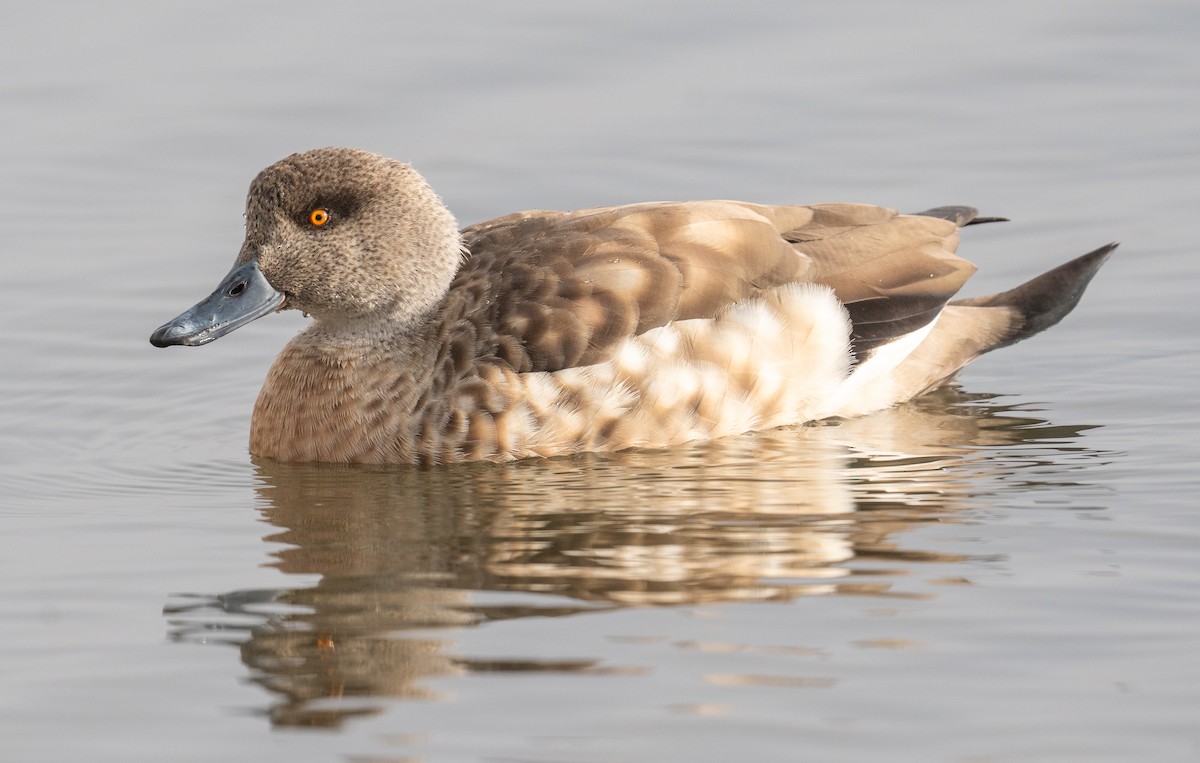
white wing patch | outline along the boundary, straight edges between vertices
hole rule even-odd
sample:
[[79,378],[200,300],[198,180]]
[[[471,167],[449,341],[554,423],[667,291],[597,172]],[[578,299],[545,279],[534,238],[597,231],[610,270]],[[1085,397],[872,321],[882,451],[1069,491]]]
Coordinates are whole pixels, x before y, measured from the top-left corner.
[[860,415],[888,407],[910,396],[911,392],[897,384],[897,368],[916,349],[932,330],[937,322],[937,317],[927,325],[875,349],[867,360],[860,364],[846,380],[835,397],[830,400],[830,415],[849,417]]

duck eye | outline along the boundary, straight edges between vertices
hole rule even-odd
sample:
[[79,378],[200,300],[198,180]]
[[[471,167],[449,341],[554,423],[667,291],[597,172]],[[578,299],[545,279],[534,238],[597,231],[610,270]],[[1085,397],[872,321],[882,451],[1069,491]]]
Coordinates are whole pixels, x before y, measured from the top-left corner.
[[308,218],[311,225],[318,227],[326,225],[330,219],[330,215],[329,211],[323,208],[316,208],[311,211]]

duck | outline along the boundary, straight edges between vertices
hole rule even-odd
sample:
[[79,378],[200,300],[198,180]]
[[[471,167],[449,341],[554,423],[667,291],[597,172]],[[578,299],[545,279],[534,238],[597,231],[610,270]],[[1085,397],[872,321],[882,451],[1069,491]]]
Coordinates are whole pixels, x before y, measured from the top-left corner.
[[272,312],[297,309],[313,320],[282,349],[268,372],[250,418],[249,451],[257,457],[285,462],[439,465],[473,461],[501,462],[638,448],[659,449],[747,432],[864,415],[902,403],[944,384],[978,356],[1028,338],[1059,322],[1074,308],[1092,278],[1117,245],[1110,243],[1006,291],[978,297],[955,298],[976,267],[956,254],[961,228],[1001,220],[966,206],[941,206],[911,215],[868,204],[769,205],[738,201],[649,202],[568,211],[528,210],[462,228],[430,184],[409,164],[361,149],[330,147],[292,154],[261,171],[250,184],[245,209],[245,238],[233,267],[210,296],[152,332],[153,346],[202,346]]

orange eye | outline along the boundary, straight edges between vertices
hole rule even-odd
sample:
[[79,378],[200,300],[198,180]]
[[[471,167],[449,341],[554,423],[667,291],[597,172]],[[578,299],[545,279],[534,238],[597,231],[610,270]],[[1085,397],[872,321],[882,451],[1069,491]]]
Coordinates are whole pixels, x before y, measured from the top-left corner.
[[318,208],[311,211],[309,217],[309,222],[314,226],[320,227],[326,225],[330,219],[330,214],[326,209]]

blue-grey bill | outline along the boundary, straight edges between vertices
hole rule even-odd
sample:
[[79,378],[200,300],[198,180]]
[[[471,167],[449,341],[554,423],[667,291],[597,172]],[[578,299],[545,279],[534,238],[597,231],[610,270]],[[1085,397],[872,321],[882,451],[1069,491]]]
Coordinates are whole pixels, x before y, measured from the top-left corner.
[[175,345],[198,346],[206,344],[258,318],[273,312],[283,303],[285,296],[270,285],[259,268],[256,259],[234,267],[211,295],[177,317],[155,330],[149,339],[156,348]]

